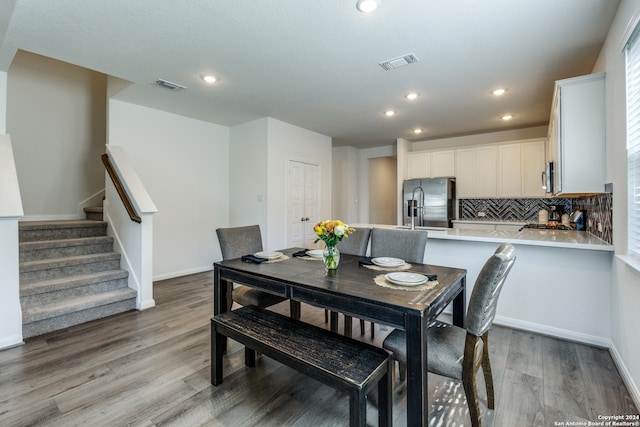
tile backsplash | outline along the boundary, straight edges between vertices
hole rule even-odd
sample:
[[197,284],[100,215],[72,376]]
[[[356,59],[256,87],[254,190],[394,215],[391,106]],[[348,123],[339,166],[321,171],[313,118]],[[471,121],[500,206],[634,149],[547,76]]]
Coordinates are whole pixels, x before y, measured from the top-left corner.
[[458,199],[458,218],[463,220],[490,221],[538,222],[538,212],[542,209],[548,210],[551,205],[563,205],[565,214],[581,208],[586,214],[587,224],[587,231],[612,245],[612,193],[604,193],[576,198],[551,198],[501,199]]

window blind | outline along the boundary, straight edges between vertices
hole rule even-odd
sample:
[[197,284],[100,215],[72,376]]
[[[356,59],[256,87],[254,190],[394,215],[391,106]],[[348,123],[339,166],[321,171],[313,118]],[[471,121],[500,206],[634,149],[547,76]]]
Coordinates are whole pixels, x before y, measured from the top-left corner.
[[628,255],[640,256],[640,25],[634,31],[626,46],[626,77],[627,117],[627,131],[628,191],[629,195],[628,206]]

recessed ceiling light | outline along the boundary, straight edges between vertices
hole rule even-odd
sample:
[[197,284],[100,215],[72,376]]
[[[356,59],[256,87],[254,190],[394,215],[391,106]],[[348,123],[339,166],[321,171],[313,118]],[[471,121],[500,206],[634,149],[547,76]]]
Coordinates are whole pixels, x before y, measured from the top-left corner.
[[419,128],[417,128],[413,130],[413,133],[418,134],[422,133],[423,131],[423,129]]
[[391,110],[386,110],[384,114],[389,117],[393,116],[395,113],[395,111]]
[[380,2],[380,0],[358,0],[356,6],[358,10],[365,13],[369,13],[374,11],[379,6]]
[[415,100],[419,95],[416,93],[410,93],[405,96],[408,100]]
[[501,118],[502,120],[507,121],[513,119],[513,115],[507,114],[508,115],[503,115]]
[[208,83],[214,83],[218,80],[217,79],[215,76],[211,75],[206,75],[202,77],[203,80]]
[[500,89],[496,89],[491,92],[493,95],[498,96],[505,94],[507,90],[503,88],[498,88]]

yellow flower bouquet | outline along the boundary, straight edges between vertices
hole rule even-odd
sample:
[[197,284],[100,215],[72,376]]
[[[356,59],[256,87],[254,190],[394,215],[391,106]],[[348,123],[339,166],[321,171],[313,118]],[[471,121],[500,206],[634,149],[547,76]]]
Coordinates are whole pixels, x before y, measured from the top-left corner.
[[355,232],[355,229],[350,227],[339,220],[326,220],[317,223],[314,227],[314,231],[318,237],[315,241],[316,244],[320,239],[324,241],[326,245],[323,255],[324,264],[327,270],[332,270],[338,267],[340,256],[338,249],[336,248],[336,244],[346,237]]

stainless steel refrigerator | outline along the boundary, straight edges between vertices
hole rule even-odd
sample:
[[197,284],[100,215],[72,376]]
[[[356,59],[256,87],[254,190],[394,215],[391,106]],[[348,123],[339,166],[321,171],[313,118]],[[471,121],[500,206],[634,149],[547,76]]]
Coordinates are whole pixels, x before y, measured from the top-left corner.
[[455,219],[455,178],[423,178],[421,179],[415,179],[405,180],[403,184],[403,206],[404,226],[412,226],[412,219],[416,227],[440,227],[451,228],[451,220]]

